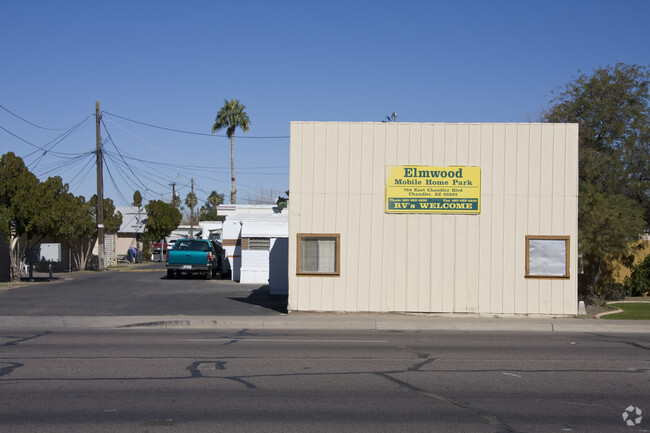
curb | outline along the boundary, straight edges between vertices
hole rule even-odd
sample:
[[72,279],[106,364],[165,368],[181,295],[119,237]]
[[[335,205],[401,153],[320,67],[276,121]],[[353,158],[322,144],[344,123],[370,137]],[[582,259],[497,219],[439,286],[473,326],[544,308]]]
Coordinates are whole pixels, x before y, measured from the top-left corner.
[[499,319],[419,318],[397,316],[385,317],[342,317],[334,315],[313,317],[306,314],[296,317],[284,316],[222,316],[218,317],[200,316],[25,316],[0,316],[0,328],[70,328],[121,329],[125,330],[144,329],[220,329],[224,330],[243,329],[266,330],[315,330],[330,331],[337,330],[360,331],[440,331],[493,332],[548,332],[571,333],[650,333],[650,321],[607,321],[580,319]]

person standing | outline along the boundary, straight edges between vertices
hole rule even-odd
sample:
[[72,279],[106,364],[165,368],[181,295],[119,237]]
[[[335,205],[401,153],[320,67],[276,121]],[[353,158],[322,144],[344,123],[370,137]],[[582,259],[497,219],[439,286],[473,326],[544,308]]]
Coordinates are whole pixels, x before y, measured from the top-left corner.
[[142,257],[143,253],[142,248],[142,243],[141,241],[137,241],[136,254],[136,262],[138,263],[142,263]]

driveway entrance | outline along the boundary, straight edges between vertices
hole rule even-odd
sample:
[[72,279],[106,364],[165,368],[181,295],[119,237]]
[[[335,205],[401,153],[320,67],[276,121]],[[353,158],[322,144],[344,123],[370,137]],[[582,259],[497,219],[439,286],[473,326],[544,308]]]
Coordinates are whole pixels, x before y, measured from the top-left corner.
[[0,315],[88,316],[185,315],[256,316],[285,314],[287,307],[287,296],[270,296],[268,286],[255,284],[240,284],[227,280],[204,280],[199,278],[185,277],[167,280],[164,263],[144,263],[97,272],[56,273],[51,281],[46,274],[37,274],[34,283],[25,282],[23,286],[0,291]]

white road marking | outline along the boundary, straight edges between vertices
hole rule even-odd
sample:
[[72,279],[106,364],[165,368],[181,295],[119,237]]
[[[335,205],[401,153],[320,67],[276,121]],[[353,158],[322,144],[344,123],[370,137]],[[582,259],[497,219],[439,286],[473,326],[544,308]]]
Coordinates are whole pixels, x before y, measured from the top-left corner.
[[178,341],[197,342],[230,342],[234,341],[243,342],[273,342],[296,343],[364,343],[368,344],[379,343],[388,343],[388,341],[380,340],[326,340],[304,339],[264,339],[242,338],[221,338],[217,339],[194,339],[180,340]]

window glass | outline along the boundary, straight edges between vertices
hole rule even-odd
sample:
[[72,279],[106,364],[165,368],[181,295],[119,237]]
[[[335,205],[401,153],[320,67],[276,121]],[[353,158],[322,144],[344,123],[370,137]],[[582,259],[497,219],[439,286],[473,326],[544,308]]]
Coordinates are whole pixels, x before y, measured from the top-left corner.
[[211,251],[211,247],[209,243],[204,241],[190,240],[185,241],[178,241],[176,244],[176,250],[191,250],[208,252]]
[[318,239],[318,272],[328,272],[332,273],[336,271],[336,239]]
[[324,274],[339,275],[339,235],[333,235],[299,234],[299,255],[298,274]]
[[526,277],[549,278],[569,278],[569,237],[565,236],[526,236]]
[[302,238],[301,255],[301,265],[300,272],[318,272],[318,238]]

